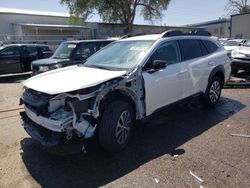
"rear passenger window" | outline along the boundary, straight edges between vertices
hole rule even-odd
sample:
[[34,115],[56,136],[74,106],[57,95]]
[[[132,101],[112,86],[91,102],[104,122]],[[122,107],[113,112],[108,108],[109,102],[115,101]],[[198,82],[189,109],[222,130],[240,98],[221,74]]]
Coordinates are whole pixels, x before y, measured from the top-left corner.
[[214,43],[210,41],[206,40],[202,40],[202,41],[208,50],[210,54],[211,53],[212,53],[216,51],[219,47]]
[[37,56],[38,51],[37,53],[37,47],[35,46],[28,46],[26,47],[28,52],[29,52],[29,55],[33,56]]
[[181,40],[179,41],[180,43],[181,48],[183,56],[184,61],[185,60],[188,60],[196,58],[203,56],[201,48],[198,40],[192,39],[184,39],[186,40]]

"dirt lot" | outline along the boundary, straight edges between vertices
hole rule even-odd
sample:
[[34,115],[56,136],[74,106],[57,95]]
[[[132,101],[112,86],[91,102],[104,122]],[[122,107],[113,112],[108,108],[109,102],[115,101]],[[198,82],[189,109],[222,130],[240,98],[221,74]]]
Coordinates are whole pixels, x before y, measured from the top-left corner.
[[[126,150],[116,155],[107,153],[100,148],[95,139],[91,140],[87,147],[87,153],[80,152],[81,145],[76,142],[49,150],[45,150],[28,136],[20,125],[19,110],[0,113],[0,187],[94,187],[98,186],[117,187],[229,187],[250,187],[250,138],[234,137],[230,133],[250,134],[250,89],[225,89],[222,94],[222,98],[215,109],[205,109],[198,103],[194,102],[167,110],[158,115],[146,126],[137,126],[134,130],[131,141]],[[0,110],[18,108],[19,98],[22,91],[21,81],[27,78],[27,76],[18,76],[16,77],[0,78]],[[204,180],[203,184],[190,175],[190,171]]]

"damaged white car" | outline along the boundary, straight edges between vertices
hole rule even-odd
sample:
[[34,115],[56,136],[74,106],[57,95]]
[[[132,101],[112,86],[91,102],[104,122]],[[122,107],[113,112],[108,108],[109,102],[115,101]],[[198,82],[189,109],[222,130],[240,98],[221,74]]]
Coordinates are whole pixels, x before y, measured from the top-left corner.
[[63,137],[69,140],[75,135],[87,139],[96,134],[100,143],[106,150],[115,152],[123,149],[128,142],[131,130],[136,121],[145,119],[160,109],[176,102],[195,96],[202,96],[202,100],[208,105],[213,106],[218,102],[223,85],[230,77],[230,59],[222,46],[210,37],[189,35],[174,31],[169,31],[161,34],[139,36],[123,39],[107,46],[88,59],[85,64],[63,68],[35,76],[24,82],[24,92],[21,98],[21,104],[24,104],[25,111],[21,113],[24,128],[30,136],[45,146],[53,146],[59,143]]

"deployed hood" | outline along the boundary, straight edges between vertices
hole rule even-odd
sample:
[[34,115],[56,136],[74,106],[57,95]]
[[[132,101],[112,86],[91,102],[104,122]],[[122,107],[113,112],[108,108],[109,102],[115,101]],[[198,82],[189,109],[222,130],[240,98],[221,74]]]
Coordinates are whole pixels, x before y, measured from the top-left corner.
[[32,65],[38,66],[41,65],[50,65],[59,63],[66,62],[70,61],[70,59],[59,59],[51,57],[49,58],[37,60],[32,62]]
[[23,82],[24,86],[40,92],[46,93],[51,95],[73,91],[90,87],[95,86],[99,84],[109,80],[126,74],[126,71],[113,71],[87,67],[81,66],[72,66],[43,73],[33,77]]

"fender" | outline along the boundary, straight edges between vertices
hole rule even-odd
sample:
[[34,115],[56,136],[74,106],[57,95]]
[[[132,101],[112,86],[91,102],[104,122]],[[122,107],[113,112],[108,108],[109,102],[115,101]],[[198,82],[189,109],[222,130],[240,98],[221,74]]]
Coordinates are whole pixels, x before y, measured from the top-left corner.
[[224,78],[225,81],[225,70],[223,65],[219,65],[217,66],[212,70],[208,79],[208,83],[210,83],[211,79],[213,78],[215,74],[220,72],[221,73],[223,74]]

